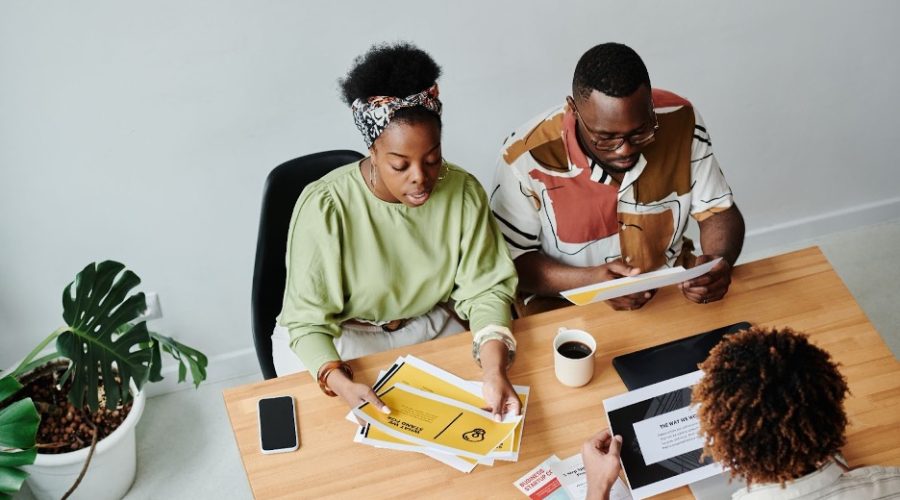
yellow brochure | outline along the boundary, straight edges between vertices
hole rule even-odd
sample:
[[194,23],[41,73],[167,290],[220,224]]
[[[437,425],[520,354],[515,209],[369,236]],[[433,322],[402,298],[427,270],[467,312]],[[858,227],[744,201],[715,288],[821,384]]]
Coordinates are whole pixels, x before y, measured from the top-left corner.
[[[484,403],[481,393],[481,382],[467,381],[412,355],[408,355],[397,359],[389,369],[379,374],[374,385],[376,392],[383,391],[397,383],[402,383],[444,396],[450,396],[454,399],[474,406],[483,407]],[[470,472],[474,467],[466,457],[449,457],[445,454],[388,435],[376,428],[366,425],[358,430],[354,438],[354,442],[403,451],[414,451],[422,453],[463,472]],[[492,465],[494,459],[509,461],[517,461],[523,432],[524,420],[530,391],[528,386],[513,385],[521,401],[523,418],[513,433],[502,442],[489,455],[478,459],[479,464]],[[349,421],[357,423],[352,411],[346,416]]]
[[402,384],[397,384],[379,394],[379,398],[393,411],[386,415],[369,403],[365,403],[354,409],[354,415],[389,435],[448,453],[477,458],[486,456],[512,432],[521,419],[521,416],[509,416],[502,422],[495,422],[490,413],[475,407]]
[[385,376],[380,379],[373,388],[378,393],[400,383],[422,390],[459,401],[472,406],[483,407],[485,403],[481,396],[480,387],[475,387],[469,382],[411,355],[398,359]]
[[[484,457],[477,459],[454,455],[438,451],[423,445],[413,444],[408,441],[392,436],[368,424],[359,427],[354,437],[354,442],[380,448],[421,453],[465,473],[469,473],[479,464],[492,466],[494,462],[493,457]],[[458,381],[466,383],[451,374],[431,365],[420,359],[410,356],[412,363],[408,366],[405,358],[401,357],[386,371],[381,371],[376,379],[375,390],[383,390],[399,381],[408,381],[430,387],[442,386],[440,380],[434,379],[445,375],[454,382]],[[353,423],[358,423],[351,409],[346,418]],[[434,372],[433,376],[425,372]],[[475,388],[480,394],[480,387]],[[422,369],[413,367],[421,365]],[[391,374],[390,380],[386,377]]]
[[[453,374],[428,363],[411,355],[398,359],[385,376],[380,378],[375,387],[376,392],[386,389],[397,383],[403,383],[410,386],[454,399],[467,404],[478,407],[483,407],[485,403],[481,395],[481,383],[464,380]],[[529,393],[529,386],[513,386],[521,402],[523,419],[516,428],[514,433],[504,440],[490,456],[495,459],[517,461],[522,434]]]
[[[354,437],[354,442],[368,445],[379,448],[420,453],[462,472],[469,473],[479,464],[483,462],[481,460],[442,452],[420,445],[411,444],[407,441],[393,437],[367,424],[360,427]],[[493,465],[493,459],[484,459],[486,465]]]
[[[514,385],[513,387],[520,399],[522,411],[522,419],[515,429],[513,433],[497,446],[497,448],[491,452],[490,457],[498,460],[511,461],[518,461],[519,452],[525,421],[525,417],[531,387],[527,386]],[[473,381],[469,382],[480,392],[482,383]]]

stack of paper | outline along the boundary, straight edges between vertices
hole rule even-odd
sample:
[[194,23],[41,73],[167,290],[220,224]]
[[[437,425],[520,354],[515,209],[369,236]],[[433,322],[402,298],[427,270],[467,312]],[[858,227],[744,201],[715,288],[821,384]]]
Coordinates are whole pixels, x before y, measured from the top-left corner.
[[382,373],[373,388],[380,398],[392,411],[386,415],[367,402],[352,410],[347,419],[355,423],[361,420],[367,423],[358,429],[353,441],[381,448],[422,453],[463,472],[471,472],[478,464],[492,465],[494,460],[517,461],[529,391],[527,386],[514,386],[522,404],[521,416],[507,415],[503,421],[497,423],[489,412],[481,409],[486,405],[481,396],[481,383],[464,380],[411,355],[399,358],[390,369]]
[[[581,454],[577,454],[564,460],[560,460],[556,455],[552,455],[543,462],[513,483],[517,489],[533,500],[585,500],[587,493],[587,478]],[[609,493],[609,500],[632,500],[630,492],[621,479],[617,478]]]

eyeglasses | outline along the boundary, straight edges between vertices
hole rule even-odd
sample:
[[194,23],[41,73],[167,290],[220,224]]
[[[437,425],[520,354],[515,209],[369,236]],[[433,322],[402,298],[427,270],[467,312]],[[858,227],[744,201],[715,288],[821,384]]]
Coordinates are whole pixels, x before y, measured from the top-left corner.
[[640,146],[651,143],[655,139],[655,134],[659,127],[658,118],[651,103],[651,114],[653,115],[654,123],[652,127],[647,130],[635,132],[626,136],[607,138],[598,138],[596,133],[589,130],[584,124],[576,107],[572,101],[571,105],[579,121],[582,122],[582,128],[586,133],[588,139],[592,146],[598,150],[610,152],[615,151],[622,147],[627,140],[631,145]]

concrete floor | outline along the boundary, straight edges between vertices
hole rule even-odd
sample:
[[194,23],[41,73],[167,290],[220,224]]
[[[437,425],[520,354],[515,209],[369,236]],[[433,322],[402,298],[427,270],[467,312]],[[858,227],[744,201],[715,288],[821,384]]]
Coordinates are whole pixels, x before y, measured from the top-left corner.
[[[203,385],[197,390],[183,390],[149,399],[142,419],[137,429],[138,449],[138,474],[133,486],[125,498],[130,500],[145,499],[243,499],[252,497],[227,418],[222,396],[222,389],[261,380],[260,374],[249,374],[243,377]],[[895,304],[900,293],[900,268],[896,261],[900,244],[900,221],[860,228],[743,256],[742,263],[813,245],[819,245],[897,358],[900,358],[900,309]],[[23,490],[16,498],[31,499],[31,493]]]

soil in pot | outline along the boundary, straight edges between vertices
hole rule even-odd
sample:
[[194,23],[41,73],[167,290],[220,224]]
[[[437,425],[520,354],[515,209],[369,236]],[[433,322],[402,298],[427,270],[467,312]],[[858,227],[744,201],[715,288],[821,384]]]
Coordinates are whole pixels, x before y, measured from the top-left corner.
[[101,408],[93,414],[89,408],[76,409],[67,399],[68,390],[71,385],[69,380],[60,388],[59,382],[67,366],[65,362],[56,362],[44,366],[35,370],[21,380],[23,388],[10,402],[26,397],[31,397],[41,417],[37,438],[39,453],[50,454],[64,453],[90,447],[96,427],[98,441],[106,437],[119,427],[133,407],[131,402],[111,410],[106,408],[101,385]]

